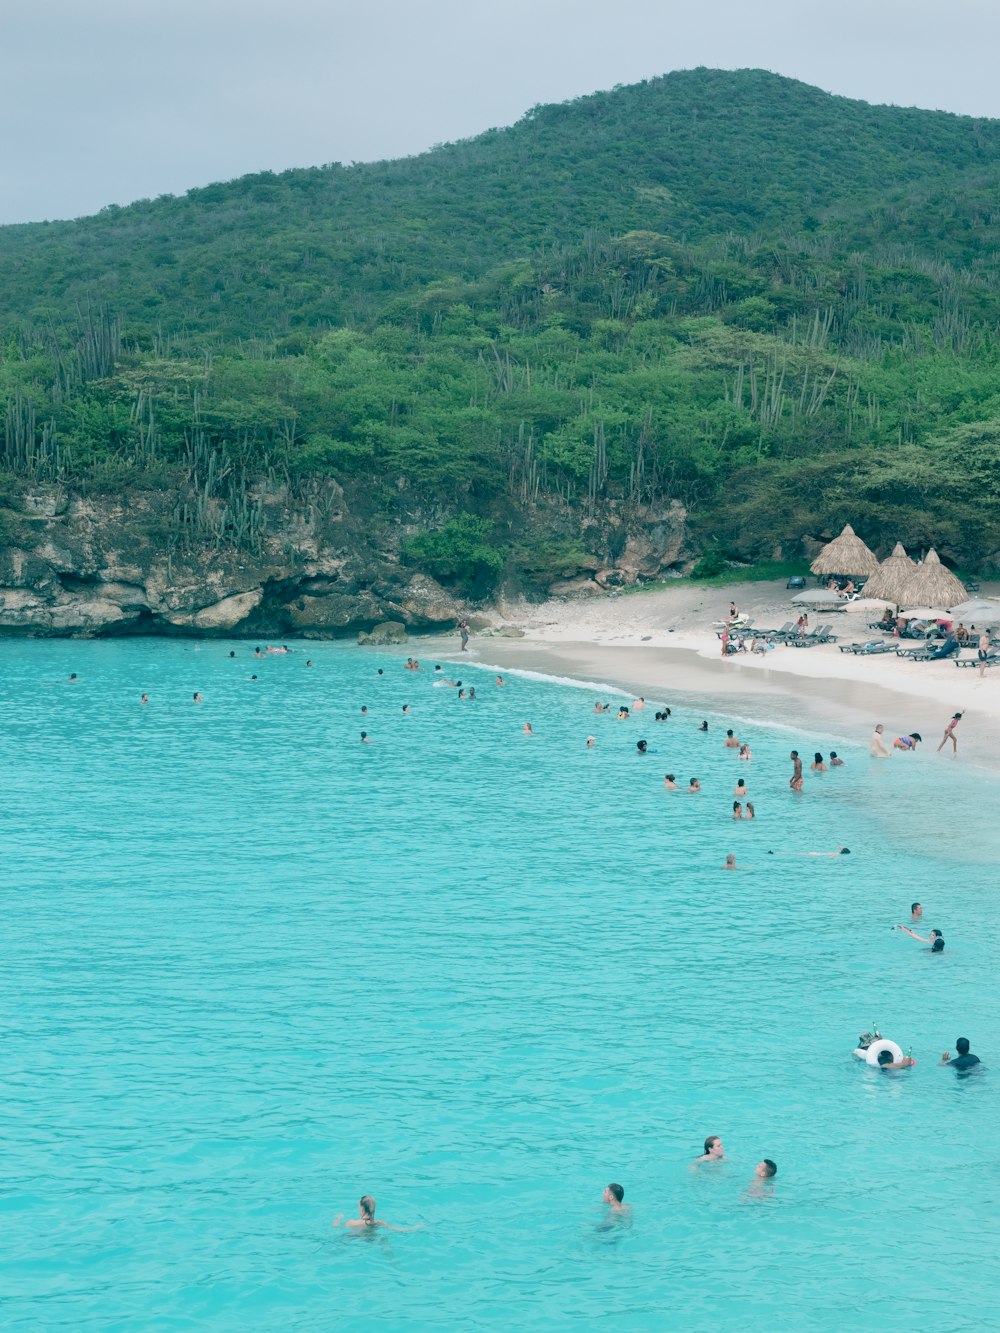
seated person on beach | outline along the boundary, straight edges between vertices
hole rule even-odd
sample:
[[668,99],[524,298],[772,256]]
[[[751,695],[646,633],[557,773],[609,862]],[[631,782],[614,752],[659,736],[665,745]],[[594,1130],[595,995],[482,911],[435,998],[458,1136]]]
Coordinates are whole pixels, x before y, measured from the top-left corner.
[[694,777],[690,779],[689,786],[686,790],[690,793],[697,793],[701,791],[700,781]]
[[586,742],[587,748],[593,748],[596,743],[596,738],[592,735],[587,737]]
[[893,748],[905,751],[914,751],[922,740],[922,736],[918,733],[909,733],[908,735],[897,737],[893,742]]
[[694,1165],[707,1162],[720,1162],[726,1160],[721,1139],[717,1136],[709,1136],[704,1140],[703,1153],[692,1161]]
[[965,644],[969,642],[970,637],[970,633],[967,627],[960,621],[954,632],[954,636],[958,642]]
[[943,937],[938,930],[931,930],[928,938],[922,937],[905,925],[899,924],[898,928],[920,942],[930,946],[928,951],[939,953],[943,951],[945,946]]
[[959,1071],[967,1071],[981,1064],[979,1057],[970,1052],[970,1043],[967,1038],[961,1037],[956,1040],[956,1056],[952,1059],[949,1052],[944,1052],[941,1061],[941,1065],[948,1065]]
[[892,1052],[884,1049],[877,1057],[879,1069],[883,1071],[894,1071],[904,1069],[915,1065],[916,1061],[912,1058],[908,1056],[904,1056],[898,1061],[893,1060]]
[[741,742],[736,738],[735,738],[733,730],[729,729],[726,734],[726,739],[724,742],[724,748],[740,748]]

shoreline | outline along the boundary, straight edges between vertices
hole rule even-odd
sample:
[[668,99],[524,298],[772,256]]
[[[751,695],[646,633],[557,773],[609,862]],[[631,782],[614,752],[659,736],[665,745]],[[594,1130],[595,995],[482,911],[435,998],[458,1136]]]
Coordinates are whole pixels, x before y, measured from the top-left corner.
[[[519,628],[523,637],[506,637],[502,632],[472,637],[467,656],[448,647],[447,659],[566,677],[583,683],[602,682],[648,697],[652,702],[699,704],[712,711],[789,728],[808,728],[843,744],[867,745],[875,723],[883,722],[889,739],[915,730],[923,736],[923,750],[934,754],[949,716],[958,710],[969,714],[959,734],[958,758],[996,772],[1000,764],[1000,668],[992,667],[981,681],[976,668],[958,670],[952,660],[912,664],[893,655],[863,657],[839,652],[838,643],[804,648],[779,647],[757,658],[742,654],[723,660],[713,624],[732,598],[739,598],[760,626],[780,624],[790,616],[789,595],[782,585],[768,584],[750,590],[746,585],[707,589],[688,586],[597,601],[543,604],[519,618],[511,607],[505,615],[506,625]],[[813,624],[830,620],[840,643],[881,637],[865,629],[865,616],[842,614],[813,617]]]

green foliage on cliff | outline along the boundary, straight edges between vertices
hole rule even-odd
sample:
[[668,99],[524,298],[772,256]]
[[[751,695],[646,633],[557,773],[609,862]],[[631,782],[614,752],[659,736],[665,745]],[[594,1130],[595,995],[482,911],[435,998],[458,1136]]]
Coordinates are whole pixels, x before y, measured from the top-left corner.
[[[256,176],[71,222],[0,229],[4,301],[0,316],[0,468],[33,481],[74,476],[81,484],[166,486],[181,477],[196,498],[176,517],[188,540],[259,542],[256,481],[301,485],[331,475],[383,514],[420,526],[405,557],[445,580],[483,592],[504,566],[541,579],[570,573],[602,539],[601,515],[678,499],[691,509],[703,548],[754,558],[851,521],[871,543],[935,544],[969,568],[1000,553],[1000,269],[1000,122],[851,102],[767,73],[697,70],[530,112],[518,125],[404,161]],[[560,530],[541,540],[524,539],[525,517],[552,511]]]

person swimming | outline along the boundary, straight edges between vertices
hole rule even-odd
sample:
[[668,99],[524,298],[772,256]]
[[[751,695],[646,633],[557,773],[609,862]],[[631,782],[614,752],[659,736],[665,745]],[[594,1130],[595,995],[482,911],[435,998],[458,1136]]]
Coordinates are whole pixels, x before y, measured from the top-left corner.
[[[422,1224],[415,1227],[397,1227],[375,1218],[376,1201],[371,1195],[364,1195],[359,1202],[359,1217],[355,1219],[348,1219],[344,1224],[345,1228],[372,1229],[382,1228],[398,1232],[408,1232],[421,1229]],[[340,1225],[344,1214],[339,1212],[333,1220],[331,1225],[335,1228]]]
[[739,820],[743,818],[743,808],[741,802],[734,799],[732,813],[732,818],[735,820]]
[[596,738],[592,735],[587,737],[586,742],[587,748],[593,748],[596,743]]
[[67,679],[66,683],[78,683],[78,677],[77,673],[73,672]]
[[744,818],[753,820],[755,817],[755,811],[754,804],[748,801],[745,806]]
[[501,675],[497,675],[495,679],[495,684],[499,687],[504,687],[505,683]]
[[199,692],[194,692],[193,697],[193,702],[201,704],[203,701],[202,697]]
[[699,793],[701,790],[701,786],[700,782],[696,777],[692,777],[689,782],[689,786],[686,790],[690,793]]
[[604,713],[609,711],[610,705],[596,701],[593,711],[595,713]]
[[645,739],[641,739],[636,742],[637,753],[645,755],[648,751],[648,744]]
[[747,792],[746,784],[744,779],[740,778],[737,781],[734,791],[735,796],[741,799],[745,799],[748,793]]
[[722,1141],[719,1136],[707,1136],[704,1142],[702,1154],[693,1160],[693,1164],[699,1164],[709,1162],[714,1163],[726,1160]]
[[956,1056],[952,1059],[949,1052],[944,1052],[940,1063],[954,1068],[960,1073],[967,1073],[981,1064],[979,1057],[971,1053],[969,1039],[961,1037],[956,1040]]
[[843,766],[843,760],[838,757],[837,752],[831,750],[830,757],[830,767]]
[[877,1059],[879,1069],[884,1072],[888,1072],[900,1070],[911,1067],[917,1062],[909,1056],[904,1056],[898,1061],[894,1061],[892,1052],[888,1050],[883,1050],[878,1054]]
[[741,760],[752,760],[752,755],[751,748],[749,744],[744,743],[740,747],[738,758]]
[[675,774],[669,773],[664,776],[664,788],[668,790],[678,790],[675,778]]
[[372,743],[366,731],[362,731],[360,734],[360,739],[361,743],[371,744]]
[[523,726],[523,734],[526,736],[532,736],[535,734],[530,723],[526,722]]
[[628,720],[630,716],[629,708],[626,706],[621,706],[617,715],[617,720]]
[[736,738],[732,729],[726,731],[726,740],[723,742],[724,748],[740,748],[742,743]]
[[148,694],[144,693],[141,696],[140,703],[144,705],[149,702],[149,698]]
[[407,703],[402,706],[402,712],[405,716],[410,714],[410,707]]
[[811,765],[811,770],[817,772],[823,772],[827,771],[826,765],[824,761],[823,756],[820,752],[815,752],[813,762]]
[[930,932],[928,938],[922,937],[905,925],[900,924],[896,927],[920,942],[930,946],[927,951],[939,953],[944,951],[945,943],[940,931],[933,929]]
[[733,870],[737,869],[737,862],[735,854],[727,854],[723,868],[729,870]]
[[698,729],[703,732],[707,732],[709,729],[709,725],[707,720],[703,720]]

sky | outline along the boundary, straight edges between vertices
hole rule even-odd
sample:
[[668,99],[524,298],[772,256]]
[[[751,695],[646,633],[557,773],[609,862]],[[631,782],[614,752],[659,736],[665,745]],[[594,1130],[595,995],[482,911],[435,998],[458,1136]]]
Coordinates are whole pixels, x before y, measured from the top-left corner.
[[999,118],[1000,0],[151,0],[29,0],[7,0],[0,51],[0,85],[3,89],[0,223],[83,216],[110,204],[171,193],[261,170],[403,156],[515,121],[534,104],[563,100],[685,67],[767,68],[846,96]]

